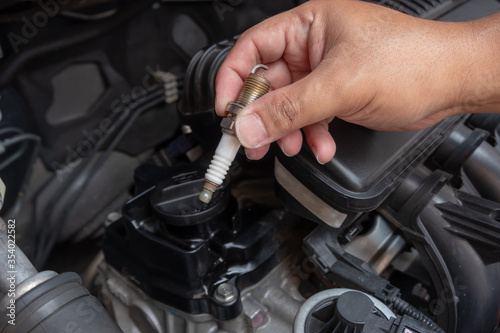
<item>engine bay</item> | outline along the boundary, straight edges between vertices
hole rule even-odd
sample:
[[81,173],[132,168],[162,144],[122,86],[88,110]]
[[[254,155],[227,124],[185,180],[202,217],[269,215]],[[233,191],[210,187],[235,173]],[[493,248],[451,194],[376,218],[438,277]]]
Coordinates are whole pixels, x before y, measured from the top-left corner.
[[[500,117],[497,113],[454,116],[424,130],[405,132],[374,131],[336,119],[328,127],[339,148],[331,161],[321,166],[305,143],[297,156],[288,157],[276,146],[260,161],[249,160],[242,149],[231,147],[233,160],[208,200],[199,200],[207,185],[207,171],[223,133],[233,135],[230,120],[218,118],[214,109],[216,73],[240,34],[263,19],[301,4],[303,1],[219,0],[182,1],[66,0],[30,1],[12,0],[0,3],[0,23],[3,38],[0,43],[0,177],[3,182],[0,232],[0,332],[149,332],[168,333],[241,332],[498,333],[500,329]],[[419,18],[461,22],[484,16],[500,8],[497,0],[370,0]]]

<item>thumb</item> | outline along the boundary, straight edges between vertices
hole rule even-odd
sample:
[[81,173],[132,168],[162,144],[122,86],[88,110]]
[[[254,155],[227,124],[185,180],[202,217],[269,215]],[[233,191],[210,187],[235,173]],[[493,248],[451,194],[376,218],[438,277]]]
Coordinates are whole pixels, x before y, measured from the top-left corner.
[[275,141],[296,130],[335,116],[335,105],[340,105],[333,96],[333,91],[324,84],[318,74],[312,72],[301,80],[268,93],[243,109],[236,118],[235,123],[236,134],[241,144],[247,148],[258,148]]

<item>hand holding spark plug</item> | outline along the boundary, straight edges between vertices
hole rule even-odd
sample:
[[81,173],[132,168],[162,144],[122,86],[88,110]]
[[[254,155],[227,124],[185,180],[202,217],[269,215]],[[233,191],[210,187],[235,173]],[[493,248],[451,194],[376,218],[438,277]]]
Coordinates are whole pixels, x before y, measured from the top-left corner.
[[498,57],[500,34],[500,14],[470,22],[443,22],[418,19],[385,7],[361,1],[343,0],[315,0],[268,19],[245,32],[239,39],[220,68],[216,81],[216,111],[223,117],[226,113],[226,105],[235,99],[250,68],[260,62],[269,66],[266,76],[273,86],[273,90],[241,111],[234,124],[234,131],[251,159],[262,158],[272,142],[276,141],[287,156],[297,154],[302,146],[302,129],[308,144],[320,163],[327,163],[333,156],[337,147],[328,130],[328,123],[335,117],[373,129],[384,130],[413,130],[426,127],[456,113],[499,111],[500,97],[500,64]]
[[241,145],[234,133],[234,122],[239,112],[245,107],[268,92],[270,88],[270,82],[261,74],[255,72],[260,69],[266,70],[269,68],[264,65],[257,65],[252,70],[250,74],[246,79],[242,88],[237,97],[235,102],[229,102],[226,108],[227,116],[221,121],[221,129],[223,134],[205,176],[206,181],[199,196],[199,200],[205,203],[210,203],[213,194],[217,188],[224,180],[225,176]]

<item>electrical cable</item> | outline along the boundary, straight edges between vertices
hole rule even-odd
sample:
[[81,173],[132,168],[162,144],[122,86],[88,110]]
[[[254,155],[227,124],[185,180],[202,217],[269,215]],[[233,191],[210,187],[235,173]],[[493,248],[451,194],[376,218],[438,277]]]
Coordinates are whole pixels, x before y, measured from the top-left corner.
[[90,183],[97,170],[104,164],[109,156],[139,116],[145,111],[165,101],[162,93],[158,98],[138,108],[132,115],[124,126],[113,140],[106,150],[99,158],[93,166],[89,173],[88,177],[80,189],[76,192],[63,209],[55,225],[54,231],[51,235],[45,248],[41,255],[37,259],[37,264],[43,267],[60,233],[63,224],[75,203]]
[[32,140],[36,141],[40,139],[39,137],[33,134],[28,133],[24,133],[13,137],[7,138],[3,140],[2,141],[2,145],[5,147],[9,147],[20,142],[26,141],[28,140]]
[[[23,142],[22,146],[13,154],[12,154],[6,159],[0,163],[0,172],[13,162],[22,156],[26,150],[27,146],[27,142]],[[0,136],[5,134],[11,132],[18,134],[22,134],[24,133],[21,129],[14,127],[8,127],[0,129]]]
[[[56,205],[75,180],[84,170],[94,158],[95,154],[98,152],[121,125],[125,121],[126,117],[119,117],[114,124],[113,130],[109,131],[94,148],[85,160],[84,160],[78,165],[77,169],[73,171],[65,181],[58,192],[52,197],[45,210],[44,219],[47,223],[50,223],[53,212]],[[51,235],[53,240],[49,242],[51,245],[48,251],[45,249],[47,240],[49,237],[49,227],[44,227],[42,230],[39,243],[37,247],[35,262],[35,266],[39,268],[42,267],[44,262],[48,256],[53,245],[58,238]],[[142,109],[142,105],[149,105],[150,100],[159,101],[163,101],[164,95],[164,90],[162,86],[153,89],[148,95],[138,100],[134,105],[126,107],[125,112],[133,112],[137,108]],[[57,233],[59,223],[56,223],[55,229]],[[124,129],[120,129],[120,131],[116,136],[121,138],[120,132]],[[82,193],[83,191],[79,189],[78,193]],[[95,165],[99,164],[97,161]]]
[[112,9],[106,11],[94,14],[86,14],[70,11],[61,11],[60,14],[61,16],[73,19],[85,21],[92,21],[101,20],[110,17],[114,15],[118,12],[118,9]]
[[[93,150],[89,154],[76,168],[68,177],[60,187],[59,189],[52,197],[45,208],[44,221],[50,225],[50,220],[53,210],[66,191],[66,190],[70,188],[73,182],[80,174],[90,162],[98,151],[103,147],[108,140],[122,124],[125,121],[126,117],[119,116],[118,112],[111,114],[119,118],[114,120],[113,126],[95,146]],[[37,256],[43,251],[49,228],[42,228],[40,238],[40,243],[38,244],[38,248],[36,252]],[[133,107],[123,105],[125,108],[123,112],[128,113]],[[153,89],[151,93],[158,91],[163,91],[162,87],[157,87],[159,88]],[[136,105],[140,105],[147,96],[138,100]],[[37,259],[34,258],[35,267],[41,268],[37,266]]]
[[393,306],[394,311],[398,314],[402,315],[406,315],[415,319],[423,323],[429,327],[433,332],[440,333],[445,333],[435,322],[428,317],[422,312],[407,302],[397,296],[396,298],[392,299],[391,302]]
[[[98,144],[94,148],[86,158],[70,175],[68,179],[61,185],[59,190],[54,194],[45,208],[45,220],[50,226],[50,218],[56,205],[59,201],[66,190],[70,188],[72,184],[77,178],[94,156],[103,146],[121,124],[126,117],[122,117],[119,113],[113,111],[111,116],[119,117],[119,119],[113,119],[109,117],[113,123],[112,130],[108,131]],[[31,248],[32,248],[30,257],[36,266],[36,255],[43,252],[44,245],[48,236],[48,228],[42,228],[40,236],[40,243],[37,244],[36,230],[37,228],[37,201],[39,196],[47,185],[55,178],[56,174],[49,178],[37,191],[32,199],[32,202],[34,209],[32,213],[32,224],[34,232],[32,236]],[[148,91],[146,96],[140,98],[131,106],[127,106],[123,102],[121,106],[125,107],[124,113],[130,112],[130,110],[148,101],[149,96],[159,91],[164,93],[163,86],[160,84]],[[182,85],[183,76],[177,77],[178,86]]]
[[[118,113],[114,116],[119,118],[118,119],[114,119],[113,126],[95,146],[89,154],[76,168],[68,177],[60,187],[58,191],[53,194],[51,199],[47,204],[45,208],[44,219],[45,223],[50,224],[50,218],[56,205],[62,197],[66,190],[70,188],[73,182],[90,162],[94,156],[104,145],[107,141],[115,132],[126,118],[127,117],[119,117]],[[45,240],[49,231],[47,227],[41,229],[40,241],[35,252],[37,257],[42,250],[45,244]],[[33,260],[35,267],[41,268],[36,265],[37,263],[36,256]],[[126,107],[123,112],[130,112],[130,107]],[[37,216],[35,216],[35,225],[36,223]]]
[[[181,74],[176,76],[177,86],[176,85],[177,93],[178,95],[182,95],[182,91],[183,81],[184,75]],[[89,218],[87,223],[81,227],[81,229],[90,224],[94,222],[96,217],[100,212],[96,212],[95,215],[90,218]],[[71,236],[68,236],[71,238],[76,237],[79,232],[77,229]],[[168,88],[165,90],[165,94],[168,95],[170,90],[173,88]],[[170,103],[174,103],[172,102],[167,102]]]
[[18,149],[6,159],[0,163],[0,171],[4,170],[5,168],[11,164],[16,160],[22,156],[25,152],[27,148],[27,142],[23,142],[20,148]]
[[11,138],[7,138],[1,141],[0,145],[1,145],[5,148],[7,148],[18,143],[22,143],[21,147],[18,149],[6,159],[0,163],[0,171],[4,170],[8,166],[12,163],[19,158],[25,154],[28,145],[26,141],[33,140],[39,140],[38,136],[31,134],[20,134]]
[[29,181],[31,175],[37,158],[40,150],[41,144],[40,137],[32,134],[26,134],[22,135],[23,140],[30,140],[35,142],[33,148],[32,153],[29,160],[27,169],[24,175],[21,187],[18,193],[17,199],[15,203],[11,212],[12,218],[16,218],[21,208]]
[[0,135],[11,132],[18,133],[17,135],[2,140],[1,144],[5,149],[20,143],[24,144],[16,152],[0,164],[0,171],[9,165],[14,161],[23,155],[26,150],[28,140],[29,141],[34,141],[34,146],[28,164],[28,166],[23,178],[20,189],[19,189],[17,198],[10,214],[12,218],[16,218],[22,205],[26,189],[37,157],[40,149],[41,142],[39,137],[33,134],[25,133],[20,129],[13,127],[8,127],[0,130]]
[[2,135],[6,133],[13,132],[19,134],[23,134],[24,132],[20,129],[16,127],[5,127],[0,129],[0,135]]

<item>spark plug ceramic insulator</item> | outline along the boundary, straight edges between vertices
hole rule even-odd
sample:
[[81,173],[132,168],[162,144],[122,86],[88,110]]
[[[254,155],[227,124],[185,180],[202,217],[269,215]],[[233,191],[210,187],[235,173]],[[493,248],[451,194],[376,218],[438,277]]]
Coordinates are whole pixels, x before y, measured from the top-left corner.
[[223,182],[228,170],[238,151],[241,145],[235,135],[233,127],[235,119],[239,111],[268,92],[270,88],[270,82],[266,79],[262,73],[256,73],[258,69],[263,69],[267,71],[268,67],[264,65],[257,65],[252,70],[250,74],[245,80],[244,85],[235,102],[229,103],[226,109],[228,115],[221,121],[221,129],[223,133],[222,137],[218,145],[213,158],[205,175],[205,183],[199,196],[199,200],[209,204],[213,194],[219,185]]

